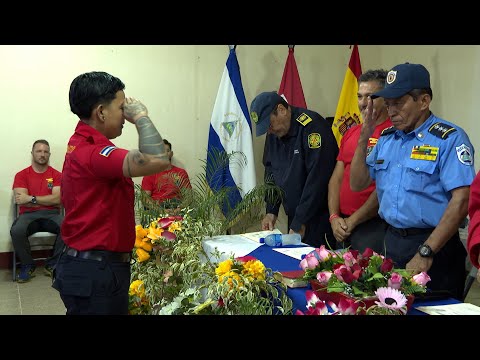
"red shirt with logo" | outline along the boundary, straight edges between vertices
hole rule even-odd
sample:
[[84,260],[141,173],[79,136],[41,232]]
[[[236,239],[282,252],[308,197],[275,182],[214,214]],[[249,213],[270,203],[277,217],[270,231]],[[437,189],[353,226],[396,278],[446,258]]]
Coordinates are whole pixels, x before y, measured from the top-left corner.
[[[61,185],[62,174],[51,166],[50,165],[44,173],[36,173],[32,166],[29,166],[16,174],[14,180],[12,189],[19,188],[26,188],[30,196],[42,196],[51,195],[53,187]],[[50,206],[37,204],[39,205],[30,207],[22,205],[19,206],[19,214],[41,210],[58,209],[58,206]]]
[[191,184],[187,172],[183,169],[172,165],[171,169],[163,171],[159,173],[143,177],[142,182],[142,190],[151,191],[151,198],[158,201],[163,201],[168,199],[177,198],[180,196],[180,188],[191,188]]
[[[350,174],[351,164],[360,135],[362,125],[358,125],[350,128],[343,136],[340,144],[339,153],[336,160],[344,162],[344,174],[342,180],[340,191],[340,212],[345,215],[349,216],[359,209],[366,201],[370,195],[375,189],[375,184],[373,181],[367,188],[360,192],[353,192],[350,187]],[[372,135],[369,139],[367,147],[367,156],[376,144],[381,133],[384,129],[392,126],[393,124],[389,118],[382,123],[377,125]]]
[[69,140],[62,173],[61,197],[65,210],[65,215],[61,229],[62,238],[67,245],[80,251],[95,249],[119,252],[130,252],[133,248],[135,237],[134,197],[134,185],[132,179],[123,175],[123,162],[128,150],[115,147],[113,143],[97,130],[81,121],[76,126],[75,132]]

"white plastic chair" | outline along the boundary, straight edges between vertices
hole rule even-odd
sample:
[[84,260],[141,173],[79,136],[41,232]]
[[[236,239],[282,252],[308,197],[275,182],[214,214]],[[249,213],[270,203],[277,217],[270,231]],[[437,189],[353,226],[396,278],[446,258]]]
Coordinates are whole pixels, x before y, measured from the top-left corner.
[[[57,234],[49,232],[40,231],[34,233],[28,237],[29,242],[32,251],[43,250],[47,249],[53,251],[56,238]],[[13,246],[12,271],[12,275],[13,281],[16,281],[17,266],[21,263],[17,261],[15,249]],[[19,215],[19,208],[14,199],[13,206],[14,222]],[[35,257],[32,252],[34,262],[44,261],[48,258],[44,256]],[[63,206],[59,211],[64,212]]]

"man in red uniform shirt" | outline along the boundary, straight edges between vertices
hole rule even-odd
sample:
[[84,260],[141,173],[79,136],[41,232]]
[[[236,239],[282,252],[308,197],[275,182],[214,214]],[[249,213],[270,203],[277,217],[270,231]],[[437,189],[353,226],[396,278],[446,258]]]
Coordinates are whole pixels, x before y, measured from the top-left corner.
[[[362,252],[368,247],[379,253],[383,253],[383,239],[388,225],[379,217],[378,212],[379,206],[374,182],[368,188],[360,192],[353,192],[350,187],[350,167],[360,134],[361,126],[354,126],[346,132],[342,138],[335,168],[329,182],[328,200],[331,226],[339,247],[346,247],[351,245],[351,248]],[[387,72],[383,70],[370,70],[359,76],[358,105],[363,117],[367,106],[368,96],[384,88]],[[367,154],[373,149],[382,131],[392,125],[382,98],[377,98],[373,104],[377,114],[375,131],[369,140]]]
[[20,271],[17,275],[17,282],[23,283],[30,280],[35,270],[35,264],[30,251],[30,244],[28,238],[33,232],[45,231],[57,234],[53,255],[45,261],[45,274],[50,276],[63,249],[64,244],[60,235],[60,227],[63,217],[59,212],[60,200],[60,187],[62,174],[49,165],[50,151],[49,143],[45,140],[38,140],[33,143],[32,150],[32,165],[18,172],[15,176],[12,188],[14,193],[15,201],[19,206],[19,216],[13,224],[10,231],[15,252],[21,263]]
[[[128,294],[130,282],[130,258],[135,239],[134,188],[132,177],[150,175],[165,170],[169,162],[161,136],[148,116],[148,110],[141,102],[133,98],[126,98],[124,91],[125,85],[121,80],[105,72],[89,72],[76,77],[71,84],[69,94],[70,109],[80,119],[72,136],[69,140],[62,173],[62,202],[65,208],[65,218],[61,228],[63,240],[67,246],[58,263],[54,277],[53,287],[58,290],[69,314],[128,314]],[[125,120],[135,125],[139,135],[139,149],[129,151],[115,146],[110,140],[121,135]]]
[[[470,191],[468,211],[470,220],[468,228],[467,247],[469,257],[471,262],[476,268],[480,268],[480,198],[480,173],[477,173],[473,182],[470,187]],[[477,272],[477,280],[480,281],[480,272]]]
[[173,154],[171,143],[167,140],[163,139],[166,151],[169,157],[170,164],[166,170],[153,175],[143,177],[141,186],[147,195],[151,196],[152,199],[157,201],[160,203],[166,200],[179,199],[181,196],[180,188],[191,188],[191,184],[187,172],[183,169],[175,166],[171,164],[171,161]]

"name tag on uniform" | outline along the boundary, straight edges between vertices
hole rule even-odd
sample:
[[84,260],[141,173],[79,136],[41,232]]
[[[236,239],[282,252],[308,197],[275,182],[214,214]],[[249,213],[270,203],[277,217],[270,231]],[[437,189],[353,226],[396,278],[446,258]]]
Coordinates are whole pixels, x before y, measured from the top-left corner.
[[437,158],[439,148],[428,145],[419,145],[413,147],[412,150],[410,158],[413,159],[422,160],[435,161]]

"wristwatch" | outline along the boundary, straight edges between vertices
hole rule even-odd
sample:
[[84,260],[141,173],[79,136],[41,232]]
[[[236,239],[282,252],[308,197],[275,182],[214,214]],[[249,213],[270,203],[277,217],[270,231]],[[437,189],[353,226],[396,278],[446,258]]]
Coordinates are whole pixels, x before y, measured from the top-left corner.
[[419,246],[418,251],[421,257],[433,257],[434,255],[434,253],[430,246],[426,244],[423,244]]
[[37,201],[36,196],[32,196],[32,198],[30,202],[33,204],[37,204]]

